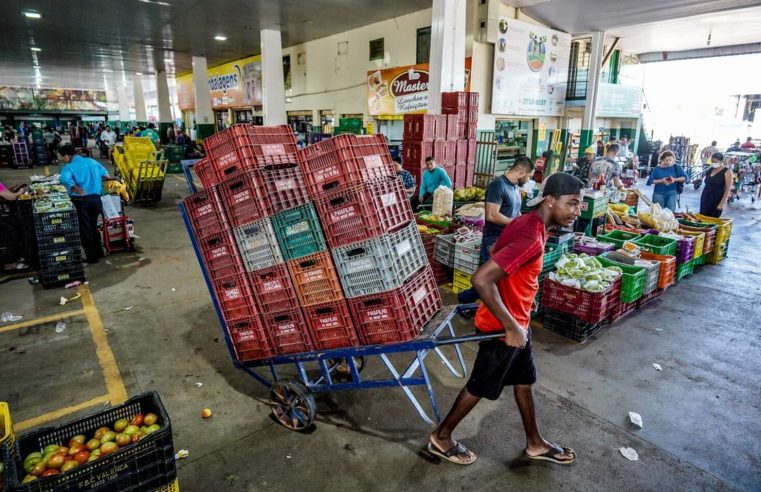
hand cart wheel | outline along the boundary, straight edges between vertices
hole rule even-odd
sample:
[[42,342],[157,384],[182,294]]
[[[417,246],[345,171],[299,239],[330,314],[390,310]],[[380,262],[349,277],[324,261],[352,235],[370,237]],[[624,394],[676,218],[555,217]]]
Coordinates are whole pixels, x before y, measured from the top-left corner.
[[[350,378],[351,376],[350,368],[348,363],[348,359],[329,359],[329,364],[331,365],[338,364],[335,368],[335,375],[339,377]],[[357,371],[361,373],[365,366],[365,356],[353,356],[354,361]]]
[[295,431],[302,431],[310,427],[314,420],[316,413],[316,404],[312,394],[303,383],[293,380],[283,380],[275,383],[270,390],[270,407],[273,414],[278,421],[284,426]]

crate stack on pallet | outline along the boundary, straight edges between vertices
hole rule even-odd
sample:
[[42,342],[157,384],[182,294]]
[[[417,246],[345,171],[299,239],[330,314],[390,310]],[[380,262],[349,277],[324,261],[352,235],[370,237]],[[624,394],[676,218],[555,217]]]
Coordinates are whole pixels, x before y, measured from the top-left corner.
[[34,128],[31,132],[31,142],[32,162],[37,166],[44,166],[49,164],[45,143],[45,137],[42,129],[38,128]]
[[28,146],[25,141],[13,142],[13,150],[14,158],[12,167],[15,169],[28,169],[33,167],[32,159],[30,159]]
[[[455,167],[453,175],[453,182],[456,189],[473,186],[476,163],[476,155],[477,149],[476,132],[478,120],[479,92],[444,92],[442,96],[442,114],[446,115],[448,127],[447,132],[449,137],[456,140],[456,148]],[[453,129],[456,119],[456,135]]]
[[314,200],[359,340],[363,344],[378,344],[408,341],[416,337],[423,326],[442,306],[436,283],[401,179],[395,175],[385,138],[381,135],[365,136],[341,135],[300,150],[303,171],[310,197]]
[[85,277],[82,258],[78,219],[76,211],[73,207],[69,198],[65,193],[50,193],[35,200],[33,217],[36,235],[40,277],[40,282],[44,288],[60,287],[74,281],[84,281]]

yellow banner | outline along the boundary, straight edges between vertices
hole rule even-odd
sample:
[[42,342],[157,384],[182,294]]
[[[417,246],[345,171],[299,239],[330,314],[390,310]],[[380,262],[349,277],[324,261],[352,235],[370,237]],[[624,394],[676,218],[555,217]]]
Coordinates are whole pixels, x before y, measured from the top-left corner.
[[[428,63],[367,72],[368,98],[369,115],[375,116],[402,115],[412,113],[427,113],[428,99],[429,65]],[[465,91],[470,91],[470,74],[472,58],[465,58]]]
[[[261,56],[259,55],[212,67],[207,70],[207,76],[211,98],[212,109],[222,109],[257,106],[262,104]],[[195,109],[195,104],[193,92],[192,73],[176,79],[179,107],[183,110]]]

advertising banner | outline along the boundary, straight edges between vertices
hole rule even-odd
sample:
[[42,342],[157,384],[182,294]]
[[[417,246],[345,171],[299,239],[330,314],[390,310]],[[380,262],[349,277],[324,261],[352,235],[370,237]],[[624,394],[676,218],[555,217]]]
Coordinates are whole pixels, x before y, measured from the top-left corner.
[[635,118],[640,115],[642,107],[642,90],[640,87],[600,82],[598,91],[596,112],[599,117],[622,117]]
[[492,113],[497,114],[528,116],[561,116],[564,110],[571,41],[570,35],[540,26],[502,17],[499,22],[498,38],[495,47],[492,98]]
[[9,110],[34,110],[35,109],[34,93],[32,88],[14,87],[0,86],[0,109]]
[[[249,107],[262,105],[261,55],[257,55],[232,62],[208,68],[207,75],[213,109],[221,109]],[[192,110],[195,106],[193,89],[192,74],[176,78],[176,84],[178,95],[178,104],[181,110]]]
[[[427,112],[428,100],[429,64],[419,64],[415,65],[372,71],[367,72],[368,105],[370,116],[395,115],[401,115],[409,113],[423,113]],[[470,91],[470,72],[472,59],[468,57],[465,61],[465,90]]]
[[0,109],[16,110],[65,111],[107,111],[107,99],[105,91],[66,89],[38,89],[18,87],[0,87]]

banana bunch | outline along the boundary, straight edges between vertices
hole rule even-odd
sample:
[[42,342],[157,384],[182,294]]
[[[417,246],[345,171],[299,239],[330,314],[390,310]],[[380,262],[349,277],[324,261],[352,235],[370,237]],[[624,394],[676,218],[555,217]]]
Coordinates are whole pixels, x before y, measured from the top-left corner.
[[629,210],[629,206],[624,203],[609,203],[607,208],[615,214],[620,216],[624,216],[628,215]]

